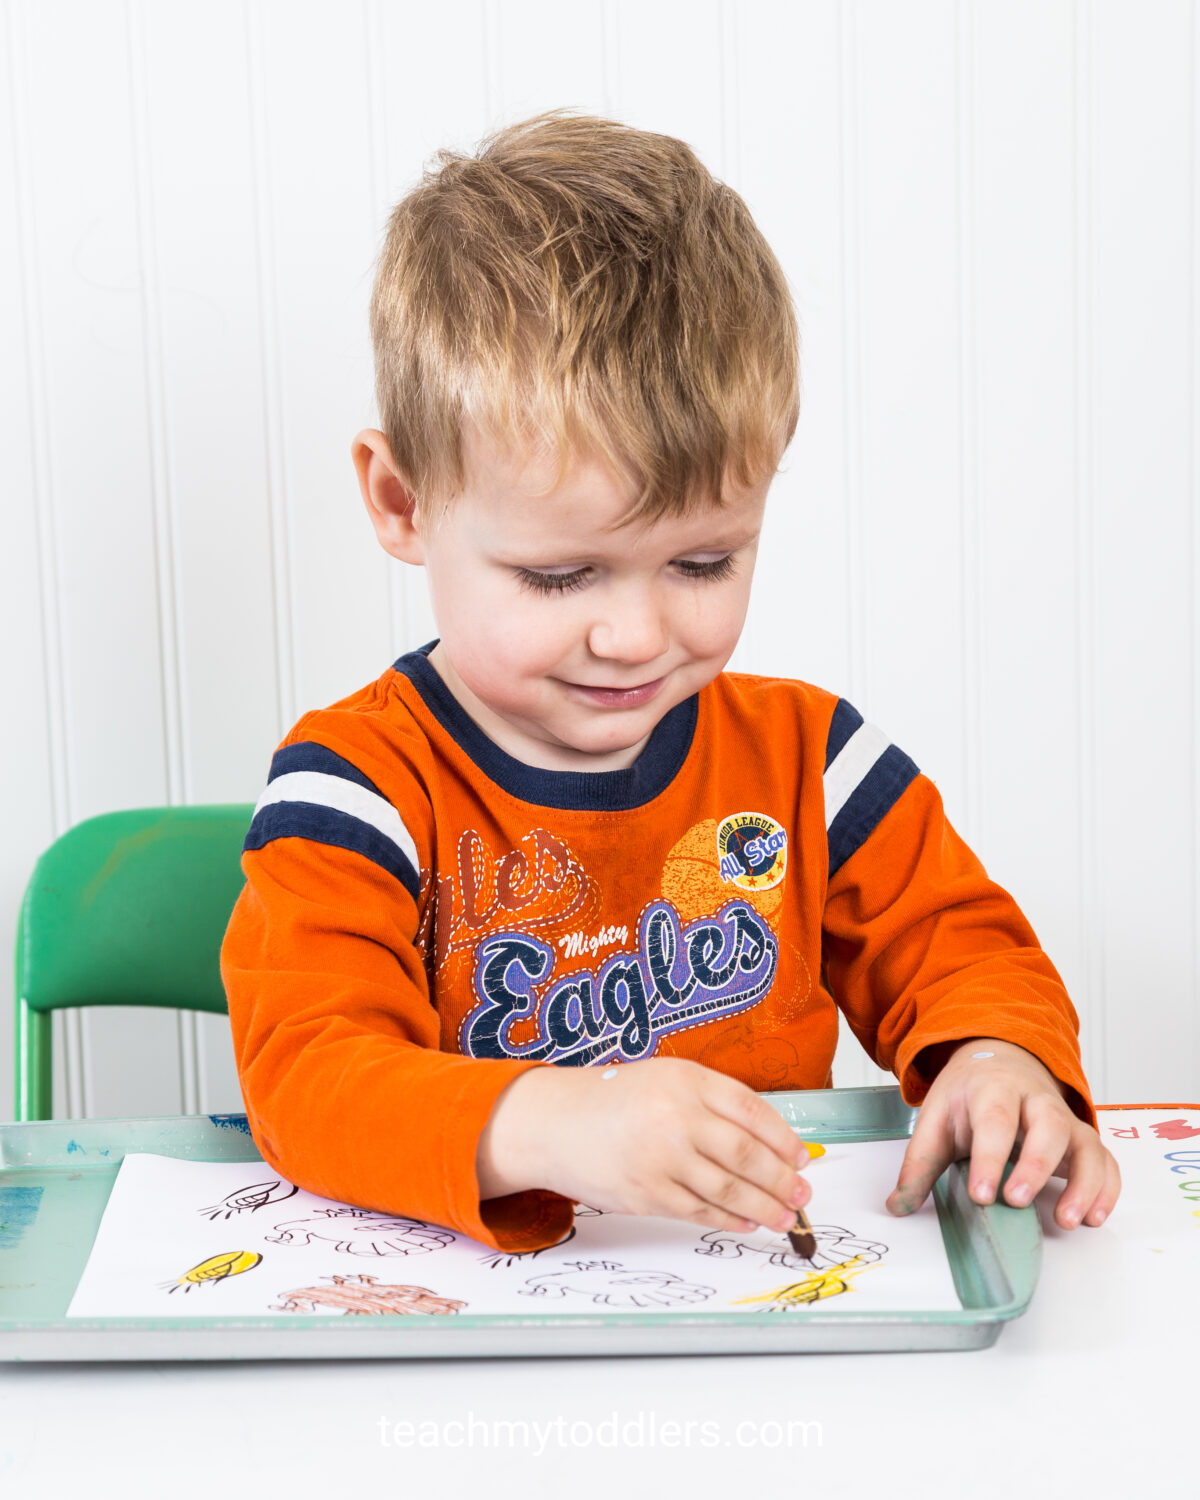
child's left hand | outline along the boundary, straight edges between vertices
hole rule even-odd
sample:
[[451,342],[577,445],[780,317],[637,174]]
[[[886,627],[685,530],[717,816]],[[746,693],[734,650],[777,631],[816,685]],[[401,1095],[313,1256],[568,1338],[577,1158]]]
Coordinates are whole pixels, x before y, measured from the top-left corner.
[[1095,1130],[1072,1112],[1056,1079],[1041,1062],[1018,1045],[995,1039],[973,1038],[957,1045],[935,1078],[921,1106],[895,1189],[885,1203],[889,1212],[903,1216],[919,1207],[946,1166],[970,1153],[968,1193],[977,1204],[991,1204],[1015,1141],[1021,1141],[1021,1151],[1004,1190],[1004,1200],[1012,1206],[1028,1205],[1053,1174],[1068,1180],[1055,1208],[1055,1222],[1064,1230],[1103,1224],[1121,1192],[1118,1166]]

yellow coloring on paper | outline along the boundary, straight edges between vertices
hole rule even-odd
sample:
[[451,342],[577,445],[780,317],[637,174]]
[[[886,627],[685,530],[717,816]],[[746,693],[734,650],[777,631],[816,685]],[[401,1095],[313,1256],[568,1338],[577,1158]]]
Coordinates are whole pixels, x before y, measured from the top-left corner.
[[781,1309],[817,1302],[852,1289],[852,1279],[869,1267],[862,1256],[855,1256],[826,1270],[807,1273],[803,1279],[768,1292],[736,1300],[733,1305],[748,1303],[774,1303]]
[[248,1271],[258,1265],[262,1259],[261,1254],[243,1251],[221,1253],[210,1257],[187,1271],[170,1286],[172,1291],[181,1285],[187,1292],[192,1286],[221,1280]]

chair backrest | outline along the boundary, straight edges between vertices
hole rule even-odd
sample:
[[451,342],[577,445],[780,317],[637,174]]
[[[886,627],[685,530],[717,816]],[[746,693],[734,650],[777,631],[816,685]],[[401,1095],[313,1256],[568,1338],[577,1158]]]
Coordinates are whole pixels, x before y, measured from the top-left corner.
[[231,911],[243,884],[239,853],[253,814],[251,803],[137,809],[100,815],[73,826],[40,857],[26,889],[19,919],[16,950],[16,1118],[49,1119],[51,1107],[50,1011],[64,1007],[102,1005],[146,1005],[224,1013],[226,1004],[219,968],[219,951]]

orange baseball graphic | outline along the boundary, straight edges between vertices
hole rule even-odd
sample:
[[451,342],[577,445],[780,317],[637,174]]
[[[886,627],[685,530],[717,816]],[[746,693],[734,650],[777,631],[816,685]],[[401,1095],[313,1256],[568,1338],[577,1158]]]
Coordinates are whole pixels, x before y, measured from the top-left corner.
[[707,915],[719,909],[736,891],[775,928],[784,898],[784,886],[777,884],[764,889],[735,887],[721,877],[718,853],[718,821],[708,819],[692,826],[668,853],[662,873],[662,896],[673,904],[685,922]]

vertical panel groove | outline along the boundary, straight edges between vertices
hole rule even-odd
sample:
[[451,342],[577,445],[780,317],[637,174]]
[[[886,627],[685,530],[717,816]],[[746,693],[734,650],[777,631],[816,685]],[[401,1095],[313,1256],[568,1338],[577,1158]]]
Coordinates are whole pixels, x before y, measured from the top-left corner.
[[[180,637],[178,559],[173,518],[173,489],[166,410],[164,331],[160,261],[149,149],[149,108],[144,14],[142,6],[127,0],[124,9],[130,88],[130,128],[138,257],[147,440],[151,505],[150,514],[155,572],[155,598],[159,635],[159,663],[168,803],[191,802],[185,747],[183,672]],[[176,1019],[180,1096],[184,1113],[197,1113],[199,1093],[197,1024],[194,1013],[178,1012]]]
[[[719,173],[722,180],[740,192],[742,188],[741,133],[741,87],[740,8],[726,0],[718,0],[716,11],[716,40],[720,86],[720,126],[721,158]],[[755,667],[753,611],[749,611],[728,666],[730,670],[754,671]]]
[[[844,690],[863,712],[870,713],[866,639],[862,425],[863,417],[860,208],[861,185],[857,83],[857,0],[841,0],[837,12],[838,143],[840,302],[839,308],[842,336],[843,428],[843,467],[846,501],[846,560],[845,623],[849,680]],[[836,1086],[861,1086],[871,1081],[871,1063],[840,1014]]]
[[21,332],[31,417],[29,443],[33,493],[27,499],[33,504],[41,631],[42,676],[48,687],[45,697],[46,737],[50,750],[48,784],[55,835],[69,827],[70,800],[68,766],[69,745],[65,733],[65,688],[62,657],[61,590],[57,569],[56,516],[54,507],[45,342],[41,316],[43,296],[39,266],[28,110],[28,48],[16,0],[6,5],[10,112],[15,149],[17,231],[22,317]]
[[499,26],[495,0],[480,0],[483,42],[485,119],[487,132],[493,130],[499,122],[497,118],[503,96],[500,63]]
[[866,641],[863,532],[862,451],[863,392],[861,333],[861,271],[859,198],[861,177],[859,169],[856,70],[856,0],[845,0],[838,12],[838,52],[840,225],[839,234],[842,271],[840,290],[843,361],[843,430],[847,531],[846,628],[849,664],[849,694],[865,712],[870,712]]
[[275,630],[278,706],[280,735],[296,721],[299,698],[291,550],[287,508],[286,466],[280,374],[278,299],[275,291],[277,262],[274,240],[265,96],[266,84],[262,8],[250,4],[245,11],[250,119],[260,351],[262,360],[265,470],[272,565],[273,614]]
[[1192,1030],[1189,1053],[1194,1061],[1200,1056],[1200,1022],[1196,1018],[1196,998],[1200,990],[1200,784],[1200,527],[1197,523],[1198,483],[1200,476],[1200,299],[1197,287],[1197,257],[1200,253],[1200,117],[1197,106],[1197,79],[1200,72],[1200,26],[1195,3],[1190,7],[1189,142],[1190,244],[1188,290],[1190,336],[1188,354],[1191,436],[1188,458],[1187,490],[1189,499],[1191,573],[1190,592],[1191,624],[1191,728],[1192,806],[1190,850],[1191,908],[1193,914],[1189,994],[1191,998]]
[[618,70],[617,47],[617,29],[613,0],[600,0],[601,52],[601,105],[604,115],[609,118],[616,118],[618,93],[617,86]]
[[725,181],[740,185],[742,178],[741,145],[741,87],[740,8],[730,5],[729,0],[718,0],[718,46],[720,50],[721,104],[722,176]]
[[964,711],[963,764],[967,822],[975,840],[980,837],[983,738],[982,729],[983,660],[981,614],[979,427],[976,230],[975,186],[978,167],[975,113],[975,34],[973,0],[957,0],[955,11],[957,204],[959,300],[961,545],[962,681]]
[[1074,90],[1075,420],[1075,515],[1077,568],[1076,663],[1079,787],[1079,870],[1084,992],[1094,1061],[1089,1073],[1098,1098],[1108,1092],[1104,963],[1098,916],[1099,895],[1096,868],[1098,853],[1095,682],[1096,663],[1094,493],[1095,459],[1095,317],[1096,311],[1094,217],[1094,45],[1091,10],[1087,0],[1076,0],[1073,32]]
[[155,601],[160,643],[158,657],[161,688],[164,756],[169,803],[188,800],[184,764],[181,692],[182,679],[177,602],[178,588],[172,509],[170,463],[167,438],[161,281],[149,160],[147,83],[145,57],[144,17],[141,6],[126,0],[124,13],[130,85],[130,129],[137,244],[145,402],[145,420],[151,500],[150,516],[155,564]]
[[[394,190],[391,180],[389,94],[386,84],[386,15],[378,0],[363,0],[363,29],[366,51],[364,66],[368,137],[370,196],[370,211],[373,217],[390,212]],[[403,565],[388,557],[386,567],[388,611],[393,638],[386,644],[390,659],[416,644],[409,622],[408,600],[411,592],[401,571]],[[381,225],[372,222],[372,232],[378,235]]]
[[[386,69],[387,47],[387,14],[378,0],[363,0],[363,38],[367,50],[363,62],[363,84],[366,94],[366,129],[368,133],[368,179],[371,184],[372,235],[380,233],[381,223],[375,222],[378,216],[389,213],[394,193],[389,149],[392,139]],[[410,594],[400,562],[387,557],[387,616],[392,624],[392,637],[386,645],[390,660],[416,643],[408,621],[408,598]]]
[[[73,821],[66,685],[62,646],[64,636],[52,441],[50,431],[47,355],[43,318],[44,296],[39,257],[29,101],[30,93],[30,53],[23,7],[11,2],[7,9],[9,93],[14,144],[17,197],[17,234],[24,317],[22,323],[31,419],[30,449],[43,661],[50,796],[54,837],[62,835]],[[67,1115],[76,1118],[84,1113],[81,1073],[82,1037],[79,1011],[54,1013],[53,1042]]]

